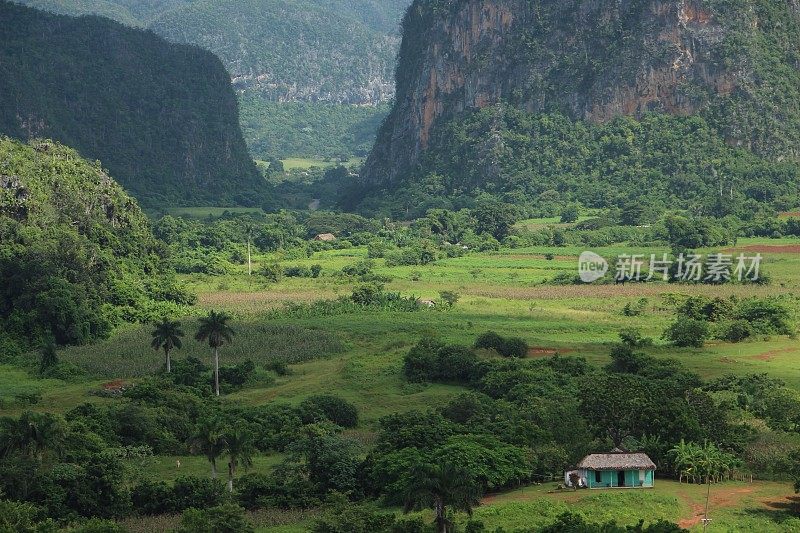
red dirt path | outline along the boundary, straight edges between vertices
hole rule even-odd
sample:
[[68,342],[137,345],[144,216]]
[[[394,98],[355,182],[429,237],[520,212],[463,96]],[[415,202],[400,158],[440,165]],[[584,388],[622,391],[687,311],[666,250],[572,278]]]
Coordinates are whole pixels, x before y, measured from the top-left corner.
[[[716,485],[712,487],[711,497],[709,501],[709,506],[710,510],[728,507],[735,507],[744,496],[755,491],[751,488],[735,488],[725,489],[724,486]],[[692,516],[683,519],[678,522],[679,527],[689,529],[700,524],[705,512],[705,505],[693,502],[684,492],[678,495],[692,507]]]
[[790,353],[795,352],[799,349],[794,347],[790,347],[788,348],[779,349],[768,351],[758,355],[750,356],[751,359],[755,359],[765,361],[771,361],[774,357],[786,353]]
[[539,347],[530,347],[528,351],[528,357],[543,357],[552,356],[556,354],[565,354],[570,353],[574,350],[568,349],[562,349]]

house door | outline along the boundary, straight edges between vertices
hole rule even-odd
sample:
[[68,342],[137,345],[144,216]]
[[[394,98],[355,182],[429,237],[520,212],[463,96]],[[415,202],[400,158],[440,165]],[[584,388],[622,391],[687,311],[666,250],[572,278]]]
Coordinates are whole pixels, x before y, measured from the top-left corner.
[[625,485],[625,471],[618,471],[617,474],[617,486],[620,487],[624,487]]

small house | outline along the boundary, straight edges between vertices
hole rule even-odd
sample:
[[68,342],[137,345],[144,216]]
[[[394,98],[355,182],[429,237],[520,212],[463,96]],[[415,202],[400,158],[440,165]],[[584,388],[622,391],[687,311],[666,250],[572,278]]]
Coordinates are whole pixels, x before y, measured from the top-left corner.
[[594,489],[611,488],[652,488],[654,483],[654,473],[656,466],[650,458],[644,453],[633,453],[617,448],[607,453],[591,454],[582,459],[576,468],[565,473],[565,482],[568,487],[573,485],[572,479],[577,479],[579,487],[586,487]]
[[313,239],[317,241],[330,242],[336,241],[337,239],[335,235],[331,233],[324,233],[318,235]]

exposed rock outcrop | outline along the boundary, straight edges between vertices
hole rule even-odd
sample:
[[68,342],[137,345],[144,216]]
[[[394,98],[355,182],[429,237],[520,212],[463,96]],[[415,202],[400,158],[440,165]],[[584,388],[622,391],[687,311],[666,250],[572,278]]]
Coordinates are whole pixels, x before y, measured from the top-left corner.
[[[559,111],[576,120],[604,122],[621,115],[638,116],[655,111],[679,115],[693,114],[710,107],[716,99],[753,90],[754,76],[744,49],[739,57],[731,57],[730,26],[750,24],[755,32],[759,21],[757,9],[722,12],[718,1],[696,0],[417,0],[406,16],[398,70],[396,103],[366,164],[363,177],[370,184],[390,184],[417,162],[427,146],[436,123],[470,108],[481,108],[503,101],[530,112]],[[752,145],[745,128],[726,128],[731,143]],[[796,0],[783,0],[795,17],[799,13]]]

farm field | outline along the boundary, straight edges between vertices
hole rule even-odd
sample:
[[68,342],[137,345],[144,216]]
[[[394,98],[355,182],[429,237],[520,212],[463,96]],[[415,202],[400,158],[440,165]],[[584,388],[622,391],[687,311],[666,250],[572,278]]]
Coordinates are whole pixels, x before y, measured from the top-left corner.
[[286,171],[297,170],[306,170],[313,167],[322,168],[328,168],[343,164],[347,166],[360,164],[363,162],[363,158],[353,157],[343,163],[334,159],[319,159],[298,157],[294,157],[281,160]]
[[[527,528],[547,525],[565,511],[578,511],[600,522],[615,520],[622,525],[636,525],[643,515],[653,520],[661,519],[672,521],[693,532],[701,531],[706,499],[706,486],[683,484],[668,480],[657,480],[655,488],[642,492],[625,490],[609,491],[557,491],[555,483],[547,483],[504,493],[487,495],[474,513],[474,519],[510,531],[519,528]],[[732,482],[712,487],[709,499],[709,517],[713,520],[707,531],[730,532],[746,531],[772,533],[800,531],[800,519],[790,511],[796,503],[796,496],[787,496],[785,483],[756,481],[752,483]],[[312,509],[302,512],[253,512],[248,515],[259,533],[305,533],[320,510]],[[132,532],[150,531],[154,520],[126,521]],[[419,513],[427,520],[432,518],[432,513]]]
[[[177,359],[193,356],[210,363],[209,348],[194,339],[196,317],[211,309],[231,312],[236,338],[220,352],[225,365],[252,360],[260,370],[245,387],[226,396],[225,402],[251,406],[278,403],[297,405],[311,394],[334,394],[357,406],[361,424],[346,434],[367,445],[375,440],[379,418],[395,412],[441,407],[464,388],[456,385],[407,383],[402,374],[403,356],[423,337],[432,335],[448,343],[471,345],[479,334],[487,330],[523,338],[529,345],[529,359],[579,355],[595,365],[607,365],[611,348],[622,328],[636,328],[655,342],[642,350],[659,359],[675,359],[704,378],[763,373],[800,389],[800,342],[784,336],[763,337],[735,344],[712,340],[704,348],[675,348],[661,339],[661,334],[673,318],[674,295],[781,297],[790,304],[795,320],[800,306],[800,255],[794,251],[797,239],[742,239],[725,253],[764,253],[763,271],[773,280],[767,285],[695,285],[656,283],[557,285],[548,282],[562,272],[576,273],[580,247],[533,247],[474,253],[421,266],[388,266],[383,258],[374,260],[374,273],[389,279],[385,290],[436,301],[441,291],[455,291],[461,298],[451,310],[441,306],[416,312],[368,311],[317,317],[280,312],[302,304],[351,294],[355,282],[338,273],[345,267],[367,258],[366,247],[321,251],[302,259],[288,259],[279,253],[254,256],[254,269],[279,260],[284,267],[320,265],[319,278],[283,278],[275,284],[247,274],[244,264],[225,276],[186,274],[180,279],[199,296],[198,304],[182,320],[187,334]],[[620,524],[666,519],[697,530],[699,506],[704,500],[703,487],[658,479],[655,490],[605,492],[589,491],[552,493],[553,483],[486,496],[474,516],[490,527],[517,528],[548,524],[565,510],[576,510],[595,520],[616,519]],[[110,401],[95,394],[108,382],[119,381],[133,383],[161,367],[163,355],[149,348],[149,326],[128,326],[118,329],[109,340],[60,350],[59,357],[86,372],[80,381],[38,380],[19,367],[3,367],[0,412],[15,415],[27,409],[62,413],[82,403]],[[757,481],[753,484],[723,483],[712,487],[713,531],[800,531],[800,521],[788,511],[795,504],[791,483]],[[157,456],[132,461],[129,466],[139,475],[154,480],[172,481],[182,474],[205,475],[209,464],[199,456]],[[306,531],[320,510],[260,513],[249,514],[258,531],[280,533]],[[616,245],[592,249],[607,258],[623,253],[660,254],[666,249]],[[250,472],[266,473],[283,458],[279,455],[257,456]],[[153,519],[127,519],[131,532],[160,526]],[[289,363],[290,372],[282,376],[262,369],[276,360]],[[38,394],[41,400],[30,406],[16,405],[13,399]],[[627,304],[639,306],[641,314],[626,317],[622,312]]]

